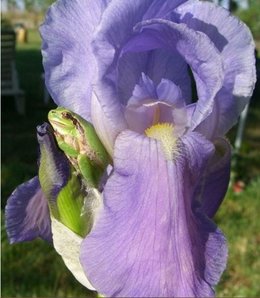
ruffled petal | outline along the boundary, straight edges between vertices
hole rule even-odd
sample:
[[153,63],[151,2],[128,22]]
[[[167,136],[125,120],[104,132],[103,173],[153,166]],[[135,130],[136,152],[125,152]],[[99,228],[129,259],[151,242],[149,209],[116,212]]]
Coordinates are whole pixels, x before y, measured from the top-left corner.
[[133,29],[136,24],[142,20],[159,17],[165,17],[179,5],[187,0],[178,0],[176,1],[166,0],[163,4],[157,0],[139,0],[128,2],[121,0],[113,0],[105,11],[103,15],[94,40],[94,47],[99,66],[100,76],[103,78],[113,71],[113,63],[119,56],[122,48],[133,34]]
[[[254,50],[255,48],[252,36],[248,28],[236,18],[230,14],[227,10],[208,2],[195,1],[191,1],[180,6],[176,10],[179,15],[179,22],[184,23],[190,28],[204,33],[208,36],[220,53],[224,67],[224,77],[223,86],[216,96],[214,103],[214,110],[205,122],[197,130],[202,132],[212,138],[223,135],[235,124],[238,118],[248,101],[253,91],[256,79]],[[213,128],[209,130],[209,126]]]
[[153,37],[153,42],[151,42],[151,47],[164,48],[175,51],[177,50],[191,68],[194,77],[196,82],[197,91],[199,100],[196,104],[196,108],[191,119],[191,130],[192,130],[211,114],[214,106],[214,99],[217,93],[220,89],[223,83],[223,78],[224,74],[222,61],[219,52],[215,46],[205,34],[189,29],[187,25],[183,24],[177,24],[171,21],[154,19],[154,20],[145,21],[138,24],[134,29],[143,35],[149,34],[151,41]]
[[[140,133],[144,133],[145,129],[146,129],[152,125],[155,111],[157,105],[158,99],[157,93],[156,86],[152,80],[147,76],[143,72],[138,84],[134,87],[133,93],[127,104],[125,111],[125,116],[129,129]],[[169,121],[172,122],[172,117]],[[155,104],[152,106],[153,102]]]
[[[120,0],[115,0],[110,3],[102,16],[102,19],[97,29],[92,45],[97,64],[98,72],[97,80],[94,80],[94,98],[92,101],[92,113],[93,123],[101,140],[106,146],[107,150],[111,153],[116,136],[123,130],[127,128],[127,124],[125,120],[123,110],[121,104],[126,103],[139,79],[142,71],[144,71],[144,63],[140,57],[127,57],[126,60],[120,58],[122,48],[129,38],[134,35],[133,29],[136,24],[146,18],[167,15],[178,5],[185,0],[172,1],[168,0],[162,5],[155,1],[142,0],[127,2]],[[155,73],[154,69],[154,65],[159,65],[162,54],[155,54],[157,61],[153,64],[153,58],[146,57],[147,67],[153,72],[148,71],[148,75]],[[167,54],[167,58],[162,61],[163,66],[170,61],[173,67],[174,64]],[[174,59],[176,65],[175,69],[183,69],[183,62],[179,66],[178,59]],[[162,66],[158,71],[161,75],[167,70]],[[186,76],[185,81],[189,82],[188,76]],[[103,132],[109,130],[109,134]]]
[[[163,99],[164,99],[172,104],[172,119],[174,120],[170,121],[174,124],[176,133],[178,130],[178,135],[181,135],[185,130],[188,126],[188,122],[187,124],[188,118],[187,111],[185,103],[185,99],[181,90],[181,89],[172,82],[168,80],[164,79],[163,78],[157,88],[158,97],[162,100]],[[164,119],[164,122],[167,122],[167,119]]]
[[157,123],[164,123],[166,122],[175,124],[175,133],[178,129],[178,135],[182,134],[187,124],[187,118],[186,105],[180,88],[171,81],[164,79],[162,79],[158,86],[147,76],[143,72],[140,81],[135,87],[132,95],[125,109],[125,116],[129,129],[142,134],[149,127]]
[[[138,82],[142,72],[149,76],[156,85],[159,84],[162,78],[170,80],[179,86],[187,103],[191,102],[191,82],[187,64],[181,55],[176,51],[171,51],[164,49],[156,49],[144,52],[145,40],[141,37],[137,38],[134,38],[130,40],[129,44],[126,44],[122,50],[123,53],[118,62],[118,66],[116,79],[117,83],[119,97],[122,103],[126,104],[131,96],[133,88]],[[137,43],[141,44],[139,47]],[[132,48],[129,48],[130,44]]]
[[52,238],[50,216],[47,201],[42,192],[39,182],[38,177],[35,177],[30,180],[18,186],[8,199],[5,211],[5,221],[6,229],[10,243],[15,243],[25,241],[30,241],[38,237],[40,237],[52,243]]
[[128,106],[135,105],[140,105],[149,100],[154,100],[158,99],[156,84],[150,79],[151,78],[143,73],[142,74],[139,81],[139,82],[135,87],[133,90],[132,95],[129,100],[128,102]]
[[[97,96],[96,93],[93,93],[92,98],[91,107],[92,123],[95,128],[97,134],[102,143],[111,157],[113,156],[114,144],[116,138],[121,131],[127,128],[127,124],[124,117],[122,106],[118,102],[114,101],[106,105],[102,105]],[[110,93],[111,90],[107,89],[107,95],[106,93],[107,98],[111,98]]]
[[231,148],[230,144],[227,140],[222,138],[215,139],[215,146],[216,150],[214,155],[210,160],[200,184],[197,188],[197,194],[201,203],[203,212],[209,217],[212,218],[217,211],[224,198],[229,185],[231,164]]
[[49,10],[43,25],[40,28],[41,35],[43,40],[42,51],[45,74],[46,85],[52,97],[57,105],[65,107],[77,113],[87,120],[91,120],[90,109],[90,105],[92,89],[91,84],[93,78],[96,74],[95,60],[91,51],[90,46],[93,34],[101,18],[103,11],[107,5],[105,0],[86,1],[74,0],[76,1],[66,0],[59,0]]
[[181,108],[185,106],[185,101],[183,98],[182,93],[179,87],[172,82],[166,79],[163,79],[157,84],[146,75],[143,72],[138,84],[135,87],[132,95],[128,102],[128,106],[135,106],[143,104],[149,101],[158,99],[159,100],[173,106],[177,108]]
[[113,297],[206,297],[214,295],[213,286],[218,282],[219,278],[225,267],[227,254],[225,238],[212,222],[201,213],[198,209],[194,209],[195,204],[194,191],[205,165],[214,152],[212,145],[198,134],[191,134],[182,139],[179,144],[180,148],[179,154],[173,161],[166,161],[158,141],[128,131],[124,131],[116,140],[114,172],[108,181],[104,191],[104,206],[92,231],[82,243],[80,259],[86,274],[91,282],[98,291],[107,296]]

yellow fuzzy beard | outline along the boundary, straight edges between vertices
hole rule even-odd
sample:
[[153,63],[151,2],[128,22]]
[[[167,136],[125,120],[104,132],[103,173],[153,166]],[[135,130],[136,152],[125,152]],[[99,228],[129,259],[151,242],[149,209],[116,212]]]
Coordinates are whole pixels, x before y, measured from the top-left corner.
[[145,134],[149,137],[157,140],[160,141],[161,145],[162,145],[166,160],[173,160],[174,158],[178,153],[177,138],[174,134],[174,126],[170,123],[159,123],[154,125],[153,125],[145,130]]

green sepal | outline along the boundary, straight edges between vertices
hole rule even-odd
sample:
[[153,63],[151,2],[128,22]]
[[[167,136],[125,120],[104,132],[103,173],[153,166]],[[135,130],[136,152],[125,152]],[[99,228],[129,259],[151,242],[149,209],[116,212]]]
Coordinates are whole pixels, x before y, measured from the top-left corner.
[[73,173],[66,186],[62,188],[58,195],[57,200],[57,205],[59,213],[59,219],[61,223],[62,223],[74,232],[79,235],[83,237],[86,235],[87,230],[89,230],[87,219],[85,216],[82,216],[82,212],[84,204],[85,197],[84,193],[81,189],[81,184],[79,178]]

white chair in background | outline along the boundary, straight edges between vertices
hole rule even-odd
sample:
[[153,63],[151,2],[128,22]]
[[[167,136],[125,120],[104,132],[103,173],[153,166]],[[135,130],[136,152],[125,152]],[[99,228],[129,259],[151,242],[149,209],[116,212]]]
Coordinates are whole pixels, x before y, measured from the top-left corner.
[[7,30],[2,29],[1,32],[1,92],[2,96],[14,96],[16,109],[19,114],[24,115],[25,113],[25,101],[24,92],[19,86],[19,80],[15,62],[15,45],[16,37],[14,31],[10,29],[5,29]]

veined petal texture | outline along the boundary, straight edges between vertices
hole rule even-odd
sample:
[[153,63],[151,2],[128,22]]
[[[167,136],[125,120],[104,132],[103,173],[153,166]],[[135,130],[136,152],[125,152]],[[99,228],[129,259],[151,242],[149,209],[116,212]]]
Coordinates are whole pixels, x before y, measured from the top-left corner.
[[81,263],[90,281],[102,294],[112,297],[206,297],[214,295],[213,286],[218,282],[219,278],[225,267],[227,255],[227,250],[224,236],[210,220],[196,208],[197,204],[194,191],[206,162],[214,152],[213,145],[195,133],[185,136],[180,143],[180,152],[176,159],[166,162],[159,143],[154,140],[129,131],[122,132],[116,141],[115,154],[115,171],[104,189],[104,206],[99,218],[90,234],[83,241],[81,249]]
[[[224,76],[223,85],[216,96],[214,102],[214,108],[212,113],[197,130],[211,138],[223,135],[236,123],[239,116],[252,94],[256,80],[255,61],[255,57],[254,53],[255,47],[251,32],[244,23],[231,14],[225,9],[208,2],[195,1],[190,1],[180,6],[175,11],[179,14],[178,21],[185,24],[190,28],[198,32],[201,32],[208,36],[220,53],[221,59],[223,64]],[[194,116],[196,117],[196,110]]]
[[89,0],[77,0],[73,1],[69,0],[59,0],[48,10],[44,23],[40,28],[41,35],[43,40],[42,48],[43,62],[45,73],[45,79],[47,87],[56,104],[67,108],[79,114],[87,120],[91,120],[90,111],[90,105],[92,89],[91,83],[96,71],[95,61],[92,53],[90,49],[93,33],[99,23],[102,14],[107,5],[107,0],[97,0],[93,1]]
[[8,199],[5,211],[5,225],[10,243],[13,243],[25,241],[30,241],[38,237],[40,237],[47,241],[52,242],[50,215],[47,201],[41,189],[38,177],[35,177],[30,180],[18,186]]
[[215,154],[209,161],[206,168],[205,168],[203,176],[196,190],[204,212],[210,219],[214,216],[222,202],[224,198],[229,185],[231,165],[231,145],[226,139],[222,138],[215,139]]
[[[222,8],[206,2],[194,0],[137,0],[133,1],[119,0],[104,1],[76,0],[59,0],[49,11],[42,29],[44,65],[47,85],[56,103],[73,111],[92,123],[101,141],[113,159],[113,169],[105,180],[99,209],[91,230],[81,244],[80,261],[91,286],[106,296],[125,297],[206,297],[214,295],[214,288],[226,266],[227,250],[225,237],[211,220],[217,211],[224,197],[229,182],[231,152],[230,146],[223,136],[234,124],[248,101],[255,83],[254,46],[252,37],[247,27]],[[65,187],[68,169],[61,163],[55,164],[56,158],[49,160],[54,162],[57,170],[55,175],[41,179],[49,190],[48,183],[58,185],[53,191]],[[160,139],[161,133],[165,127],[170,128],[168,136]],[[167,148],[167,138],[174,135]],[[77,240],[75,246],[77,251],[81,241]]]
[[[59,0],[49,11],[41,30],[43,41],[43,58],[47,85],[56,103],[72,110],[93,123],[100,138],[111,155],[116,137],[123,130],[128,127],[124,117],[124,108],[131,97],[135,86],[139,81],[142,73],[147,74],[157,86],[164,79],[170,80],[179,87],[187,104],[197,100],[192,118],[190,119],[191,129],[201,133],[211,140],[226,133],[235,122],[248,101],[255,83],[254,48],[253,39],[247,27],[223,9],[212,4],[194,0],[189,1],[181,0],[172,1],[142,0],[127,2],[122,0],[104,1],[100,0],[92,2],[88,0],[80,1]],[[191,98],[192,90],[189,68],[195,78],[198,98]]]
[[136,30],[140,31],[144,36],[148,30],[151,42],[151,48],[165,48],[174,52],[177,51],[182,57],[182,58],[190,67],[196,82],[198,97],[195,110],[191,121],[192,125],[191,129],[193,129],[205,119],[208,115],[212,113],[215,97],[222,85],[224,73],[221,58],[217,49],[208,37],[200,32],[193,31],[185,24],[179,24],[165,20],[153,19],[139,23],[136,27]]

